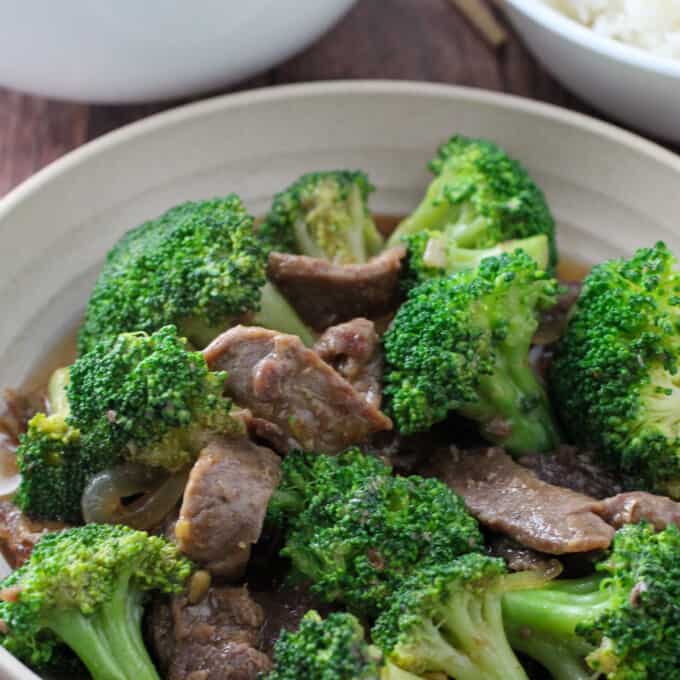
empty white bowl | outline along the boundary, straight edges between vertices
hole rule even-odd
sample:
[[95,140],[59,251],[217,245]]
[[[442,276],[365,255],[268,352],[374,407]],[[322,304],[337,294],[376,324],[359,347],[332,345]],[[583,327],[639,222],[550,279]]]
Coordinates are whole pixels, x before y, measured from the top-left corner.
[[356,0],[119,0],[112,2],[73,0],[58,3],[51,0],[0,0],[0,84],[39,95],[91,102],[134,102],[176,97],[220,87],[252,75],[271,66],[303,48],[332,25]]
[[660,57],[641,49],[602,36],[537,0],[504,0],[502,5],[514,26],[536,58],[559,80],[570,90],[613,118],[660,138],[680,141],[680,61]]
[[[378,188],[371,201],[374,212],[401,215],[414,208],[430,178],[426,165],[440,143],[456,132],[495,140],[523,162],[544,190],[559,224],[558,241],[561,253],[590,264],[663,239],[680,254],[680,158],[630,133],[578,114],[527,100],[482,91],[427,84],[357,81],[273,88],[212,99],[154,116],[98,139],[45,168],[0,201],[0,388],[23,384],[79,318],[107,249],[128,229],[182,201],[238,192],[254,215],[262,215],[269,207],[273,194],[306,171],[335,168],[362,168]],[[0,679],[5,680],[36,680],[0,647]],[[0,558],[0,577],[9,569]]]

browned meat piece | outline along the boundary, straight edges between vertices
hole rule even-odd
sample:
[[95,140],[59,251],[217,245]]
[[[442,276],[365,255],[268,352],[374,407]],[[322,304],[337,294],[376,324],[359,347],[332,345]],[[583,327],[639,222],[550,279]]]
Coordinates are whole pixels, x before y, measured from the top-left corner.
[[175,530],[177,541],[182,552],[214,574],[232,580],[241,577],[249,560],[252,546],[260,537],[269,500],[280,479],[280,459],[276,454],[245,439],[219,439],[208,445],[201,453],[190,474]]
[[567,488],[594,498],[603,498],[620,493],[623,489],[621,481],[613,474],[595,462],[593,453],[588,451],[581,451],[574,447],[562,444],[555,452],[547,453],[526,455],[520,459],[519,463],[531,469],[542,481]]
[[365,397],[368,403],[376,408],[380,408],[382,395],[383,356],[380,341],[373,322],[362,317],[327,329],[314,346],[314,350],[326,362],[332,366],[361,394]]
[[288,435],[278,426],[262,418],[257,418],[247,409],[242,409],[238,415],[243,421],[250,437],[257,443],[268,446],[278,453],[284,455],[290,450],[296,446],[297,442]]
[[173,596],[169,603],[165,600],[158,600],[153,604],[148,623],[149,637],[166,680],[255,680],[259,674],[268,671],[271,666],[269,659],[258,647],[264,617],[261,607],[253,601],[245,587],[210,588],[205,598],[196,604],[191,604],[185,595]]
[[363,441],[373,432],[391,429],[391,420],[369,403],[343,378],[313,351],[305,348],[299,338],[256,327],[237,326],[220,335],[203,351],[211,370],[225,370],[229,373],[225,389],[238,405],[251,411],[253,415],[275,424],[301,448],[331,454]]
[[538,552],[520,544],[506,536],[498,535],[490,538],[487,542],[492,555],[504,559],[509,569],[513,571],[541,571],[554,570],[561,572],[562,566],[554,557]]
[[59,522],[36,520],[30,518],[8,500],[0,500],[0,547],[9,564],[14,568],[21,566],[29,557],[35,545],[45,533],[56,531],[66,528],[66,525]]
[[290,302],[304,321],[321,332],[330,326],[359,317],[375,318],[392,312],[398,305],[400,297],[399,280],[402,260],[406,250],[401,246],[387,251],[365,264],[349,265],[334,264],[326,260],[297,255],[273,252],[269,254],[267,276]]
[[680,503],[674,501],[669,498],[639,491],[634,491],[620,494],[602,501],[596,511],[609,523],[617,529],[626,524],[634,524],[643,521],[651,523],[660,532],[672,523],[680,527]]
[[461,451],[453,450],[438,452],[422,472],[427,476],[438,477],[463,497],[471,513],[490,529],[507,535],[522,544],[537,551],[555,555],[586,552],[609,547],[615,530],[595,513],[596,500],[568,489],[550,485],[538,479],[533,472],[515,462],[502,449],[495,447],[476,451]]
[[252,598],[263,608],[265,621],[262,630],[262,640],[261,649],[271,657],[275,643],[283,630],[296,630],[301,619],[308,610],[313,609],[317,611],[324,617],[333,610],[333,606],[322,602],[313,596],[308,589],[301,587],[293,589],[267,592],[252,592]]

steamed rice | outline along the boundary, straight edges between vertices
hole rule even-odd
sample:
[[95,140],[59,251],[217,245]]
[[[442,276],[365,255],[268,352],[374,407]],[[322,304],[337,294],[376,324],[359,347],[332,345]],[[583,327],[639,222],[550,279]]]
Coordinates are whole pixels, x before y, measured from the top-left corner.
[[601,35],[642,48],[661,56],[680,59],[680,0],[543,0],[547,3]]

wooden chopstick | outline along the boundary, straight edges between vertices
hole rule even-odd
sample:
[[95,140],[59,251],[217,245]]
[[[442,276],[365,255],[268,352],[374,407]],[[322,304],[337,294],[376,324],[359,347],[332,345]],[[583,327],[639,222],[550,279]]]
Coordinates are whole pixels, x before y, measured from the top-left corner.
[[495,17],[483,0],[449,0],[450,3],[460,11],[488,44],[497,49],[508,40],[508,33]]

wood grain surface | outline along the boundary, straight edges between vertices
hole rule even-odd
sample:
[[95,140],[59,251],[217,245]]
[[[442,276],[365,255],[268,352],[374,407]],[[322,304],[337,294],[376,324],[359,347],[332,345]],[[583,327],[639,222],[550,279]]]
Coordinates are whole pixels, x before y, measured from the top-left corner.
[[[230,89],[230,91],[276,84],[333,79],[376,78],[403,79],[458,84],[517,94],[553,103],[583,112],[595,114],[588,106],[564,90],[539,66],[512,32],[510,41],[497,51],[486,44],[451,4],[450,0],[360,0],[342,21],[307,50],[268,72]],[[0,196],[51,161],[85,142],[122,125],[184,102],[180,101],[134,106],[93,106],[49,100],[0,89]]]

